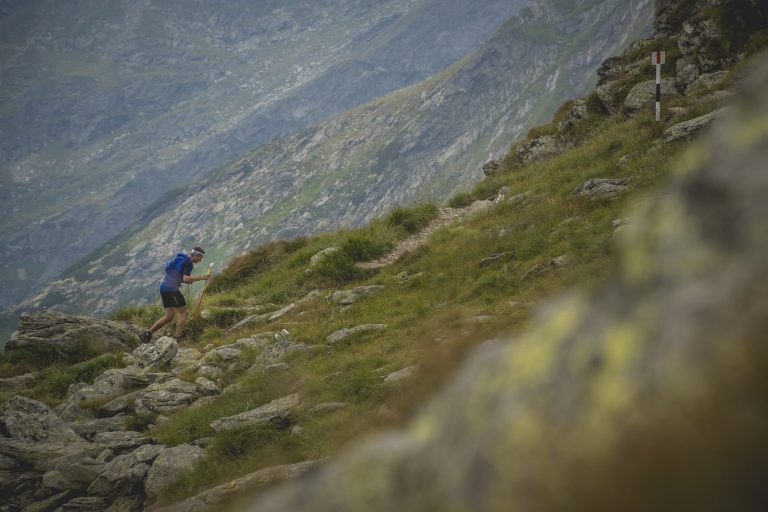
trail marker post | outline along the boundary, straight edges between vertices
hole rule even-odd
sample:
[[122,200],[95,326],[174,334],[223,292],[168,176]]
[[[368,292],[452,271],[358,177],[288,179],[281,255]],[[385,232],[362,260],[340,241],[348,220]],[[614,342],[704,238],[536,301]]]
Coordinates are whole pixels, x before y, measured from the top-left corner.
[[656,67],[656,101],[655,105],[656,113],[656,122],[660,121],[661,117],[661,65],[665,64],[665,51],[652,52],[652,62]]

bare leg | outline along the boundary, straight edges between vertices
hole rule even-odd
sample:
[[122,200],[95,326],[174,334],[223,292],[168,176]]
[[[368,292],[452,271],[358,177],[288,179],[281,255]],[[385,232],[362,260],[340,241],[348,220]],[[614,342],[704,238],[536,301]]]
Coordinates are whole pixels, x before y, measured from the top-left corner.
[[175,333],[175,338],[179,339],[188,320],[189,314],[187,307],[183,306],[175,309],[179,314],[179,318],[177,319]]
[[172,321],[175,313],[175,308],[170,307],[164,309],[165,312],[163,317],[162,317],[149,328],[149,333],[154,333],[162,327]]

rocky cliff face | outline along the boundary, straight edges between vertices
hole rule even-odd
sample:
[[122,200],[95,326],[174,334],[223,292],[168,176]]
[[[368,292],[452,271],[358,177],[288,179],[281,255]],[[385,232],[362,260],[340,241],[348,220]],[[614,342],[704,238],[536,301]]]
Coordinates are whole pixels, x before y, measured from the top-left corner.
[[266,1],[201,2],[190,8],[186,2],[120,1],[101,6],[87,1],[68,4],[39,0],[0,6],[0,257],[0,277],[6,285],[0,291],[0,309],[9,307],[130,226],[156,214],[151,205],[168,193],[261,143],[283,135],[433,74],[478,46],[504,19],[517,11],[523,1],[489,0],[474,2],[420,0]]
[[[33,307],[67,302],[90,311],[105,312],[121,302],[146,297],[155,284],[157,263],[178,248],[197,241],[215,249],[211,259],[223,260],[240,251],[271,238],[293,236],[345,225],[359,225],[400,204],[424,197],[443,198],[457,187],[479,178],[482,161],[506,148],[526,127],[546,119],[563,99],[585,92],[599,63],[648,27],[653,9],[652,2],[607,1],[538,2],[507,22],[481,49],[434,77],[285,138],[265,144],[192,186],[174,202],[173,208],[122,239],[115,240],[27,305]],[[108,295],[102,292],[119,283],[119,294]]]

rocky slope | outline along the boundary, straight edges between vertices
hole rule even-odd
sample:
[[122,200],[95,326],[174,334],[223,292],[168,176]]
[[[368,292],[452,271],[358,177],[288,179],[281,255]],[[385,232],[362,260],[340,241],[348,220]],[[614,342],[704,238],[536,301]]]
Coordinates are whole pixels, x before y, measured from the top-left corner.
[[101,6],[85,1],[73,5],[39,0],[0,6],[0,256],[0,277],[6,285],[0,291],[0,309],[15,304],[130,225],[153,215],[153,209],[136,219],[137,214],[165,195],[260,143],[291,132],[440,71],[472,49],[521,6],[522,1],[490,0],[475,2],[420,0],[351,0],[316,2],[287,1],[249,2],[198,2],[192,10],[186,2],[120,1]]
[[263,145],[193,185],[175,199],[172,209],[106,245],[24,306],[30,308],[53,305],[102,313],[123,302],[146,298],[156,281],[156,262],[164,259],[166,254],[195,241],[212,249],[209,259],[223,261],[239,251],[276,237],[289,237],[339,226],[358,226],[398,205],[423,197],[444,198],[458,186],[477,180],[483,160],[505,149],[509,141],[520,135],[525,128],[548,117],[563,99],[585,92],[599,63],[647,27],[653,8],[651,1],[585,0],[565,3],[543,0],[506,22],[481,49],[434,77],[291,136]]

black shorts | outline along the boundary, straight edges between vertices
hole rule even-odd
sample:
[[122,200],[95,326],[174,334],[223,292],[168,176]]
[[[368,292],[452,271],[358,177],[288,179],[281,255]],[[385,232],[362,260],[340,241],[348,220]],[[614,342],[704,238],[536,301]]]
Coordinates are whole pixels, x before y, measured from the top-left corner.
[[160,293],[162,298],[163,306],[165,308],[169,308],[182,307],[186,306],[186,302],[184,296],[180,291],[172,292],[165,292],[161,291]]

